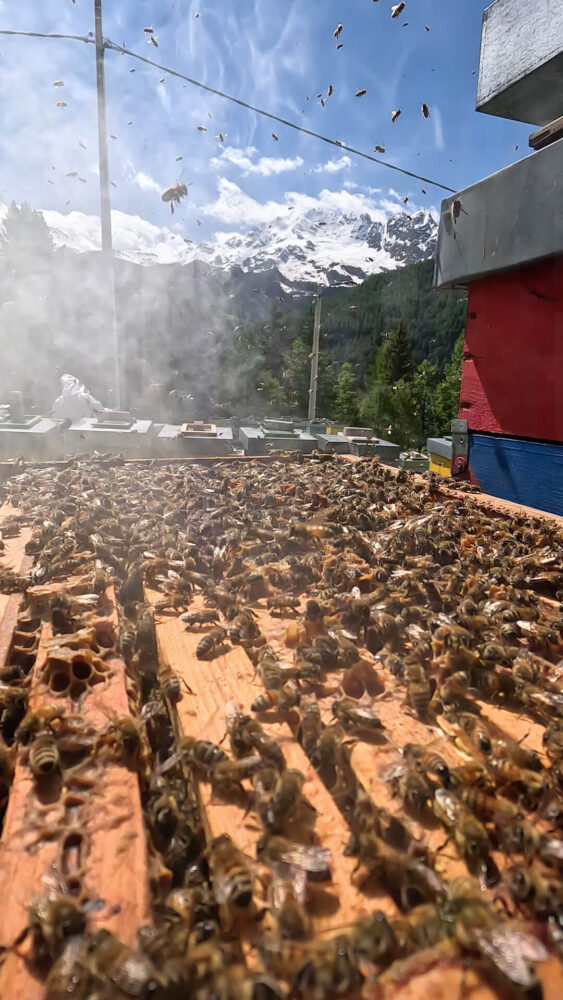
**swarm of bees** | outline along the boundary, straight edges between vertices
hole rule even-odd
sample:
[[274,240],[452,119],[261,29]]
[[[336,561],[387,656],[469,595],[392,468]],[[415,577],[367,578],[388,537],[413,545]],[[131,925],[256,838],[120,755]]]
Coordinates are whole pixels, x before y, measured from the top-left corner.
[[[538,517],[489,515],[433,477],[391,471],[372,459],[348,465],[330,456],[270,455],[270,464],[152,467],[75,461],[62,470],[24,470],[6,485],[16,533],[23,522],[32,525],[27,551],[35,561],[28,578],[2,570],[0,589],[24,591],[24,603],[0,686],[0,784],[7,801],[16,760],[29,769],[37,793],[79,780],[114,760],[137,774],[151,854],[158,862],[151,878],[152,923],[140,929],[135,948],[93,925],[91,902],[63,885],[29,906],[26,931],[37,973],[47,976],[47,998],[74,995],[178,997],[193,994],[223,1000],[338,1000],[376,984],[383,995],[432,966],[472,965],[499,996],[541,997],[542,965],[552,953],[561,957],[563,777],[563,615],[563,534],[557,524]],[[129,714],[113,713],[95,730],[50,687],[50,702],[30,705],[30,673],[44,676],[35,665],[42,619],[50,622],[54,634],[45,651],[54,677],[61,662],[104,665],[111,675],[112,658],[122,655],[128,680]],[[353,859],[352,881],[358,892],[369,882],[391,899],[385,914],[367,901],[363,914],[344,925],[336,914],[333,936],[316,937],[316,882],[329,892],[335,859],[316,839],[318,783],[333,800],[350,832],[342,856]],[[224,737],[194,730],[179,735],[175,705],[195,698],[189,686],[192,667],[215,685],[232,650],[246,657],[255,692],[248,704],[224,704]],[[201,812],[210,795],[231,805],[256,833],[255,857],[239,849],[239,826],[210,832]],[[193,650],[193,660],[174,669],[166,663],[155,634],[155,613],[174,624]],[[249,973],[235,944],[239,927],[251,925],[257,945],[256,971]],[[119,626],[113,635],[101,613],[111,584],[119,604]],[[310,767],[290,763],[279,725],[291,733]],[[81,574],[85,585],[69,594],[64,581]],[[465,874],[448,878],[452,858]]]

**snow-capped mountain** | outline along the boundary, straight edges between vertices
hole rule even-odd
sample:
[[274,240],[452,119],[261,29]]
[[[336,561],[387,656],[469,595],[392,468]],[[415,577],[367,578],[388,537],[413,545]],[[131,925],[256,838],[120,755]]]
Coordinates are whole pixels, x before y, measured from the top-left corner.
[[438,226],[429,212],[420,211],[410,216],[405,213],[398,213],[388,218],[373,219],[369,214],[354,216],[335,211],[312,209],[293,219],[290,215],[270,223],[254,227],[244,234],[219,233],[213,243],[205,243],[191,250],[190,259],[200,259],[220,268],[239,267],[245,271],[260,271],[277,268],[290,285],[296,282],[317,282],[333,285],[362,280],[368,275],[434,256]]
[[[244,232],[217,232],[213,240],[196,244],[168,227],[159,227],[138,216],[112,211],[113,239],[116,256],[124,260],[143,265],[200,263],[225,271],[233,269],[255,275],[265,272],[275,272],[285,295],[318,283],[334,286],[362,281],[368,275],[432,257],[436,249],[437,223],[429,211],[417,211],[410,215],[403,211],[388,215],[383,210],[355,215],[331,207],[302,210],[289,207],[271,222],[257,225]],[[44,210],[43,215],[56,248],[64,247],[79,253],[100,250],[100,223],[97,217],[74,211],[67,214]]]

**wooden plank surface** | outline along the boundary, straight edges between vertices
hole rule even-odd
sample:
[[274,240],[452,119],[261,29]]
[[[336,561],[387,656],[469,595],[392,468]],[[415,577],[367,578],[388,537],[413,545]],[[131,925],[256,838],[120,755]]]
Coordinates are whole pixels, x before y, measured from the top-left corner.
[[[98,758],[64,772],[61,788],[45,803],[20,748],[0,845],[0,883],[12,905],[0,909],[0,944],[7,948],[15,942],[27,924],[27,908],[46,893],[51,895],[64,874],[63,865],[66,858],[84,898],[97,901],[90,922],[95,929],[106,927],[119,935],[126,944],[134,945],[138,927],[149,921],[149,908],[145,834],[137,773],[112,758]],[[93,686],[84,696],[80,711],[84,724],[91,727],[93,740],[108,727],[110,712],[125,713],[129,711],[125,683],[125,665],[115,656],[107,662],[110,673],[107,681]],[[0,968],[0,997],[21,997],[27,1000],[40,1000],[44,995],[44,985],[24,958],[12,950]],[[52,637],[50,626],[44,624],[30,692],[29,709],[34,711],[46,704],[60,703],[67,713],[76,713],[78,706],[68,698],[56,698],[39,679],[48,656],[47,644]],[[79,854],[64,849],[64,837],[70,830],[80,838]],[[107,594],[112,625],[117,622],[112,590]]]

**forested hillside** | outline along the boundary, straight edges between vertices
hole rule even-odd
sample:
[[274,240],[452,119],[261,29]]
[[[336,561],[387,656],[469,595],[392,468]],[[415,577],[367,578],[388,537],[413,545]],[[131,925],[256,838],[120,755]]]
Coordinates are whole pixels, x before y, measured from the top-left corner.
[[[123,399],[145,416],[173,422],[196,418],[307,414],[313,327],[313,301],[303,303],[279,295],[279,282],[274,272],[246,273],[203,265],[142,266],[115,260],[115,281],[123,379]],[[437,294],[432,287],[433,263],[428,261],[372,276],[359,286],[324,291],[317,411],[320,417],[355,424],[359,419],[404,446],[422,444],[430,433],[446,432],[457,408],[466,301],[462,294]],[[110,290],[100,255],[55,251],[42,216],[27,206],[11,206],[0,239],[0,402],[8,389],[23,389],[28,407],[47,414],[59,391],[59,376],[68,370],[83,380],[97,398],[112,405],[112,348]]]

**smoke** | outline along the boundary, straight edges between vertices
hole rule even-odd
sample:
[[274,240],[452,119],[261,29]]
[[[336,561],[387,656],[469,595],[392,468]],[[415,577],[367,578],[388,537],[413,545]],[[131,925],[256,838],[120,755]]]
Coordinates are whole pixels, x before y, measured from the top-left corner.
[[[273,288],[251,273],[230,275],[195,261],[194,244],[220,246],[255,224],[290,223],[308,211],[370,214],[375,221],[401,206],[397,197],[377,193],[371,183],[373,171],[345,156],[329,156],[311,140],[127,57],[108,50],[105,57],[117,313],[128,402],[155,419],[197,417],[243,401],[263,360],[259,351],[244,353],[236,345],[236,327],[267,318]],[[113,340],[110,278],[100,256],[99,185],[95,59],[94,45],[79,42],[0,38],[0,84],[3,100],[0,140],[0,403],[9,389],[24,389],[29,405],[49,413],[64,371],[75,373],[104,404],[112,405]],[[353,95],[359,82],[367,83],[377,111],[393,104],[412,46],[405,46],[389,72],[381,72],[367,60],[362,81],[356,79],[351,20],[346,29],[352,68],[335,52],[331,12],[303,0],[253,0],[156,4],[155,0],[104,2],[104,35],[201,81],[331,135],[345,129],[368,149],[382,137]],[[93,31],[91,0],[57,0],[41,5],[5,0],[0,4],[3,24],[13,29],[84,34]],[[161,198],[162,191],[180,180],[190,188],[172,217]],[[314,93],[327,93],[329,82],[335,91],[323,109]],[[152,25],[158,48],[142,29]],[[122,259],[134,252],[140,264]]]

